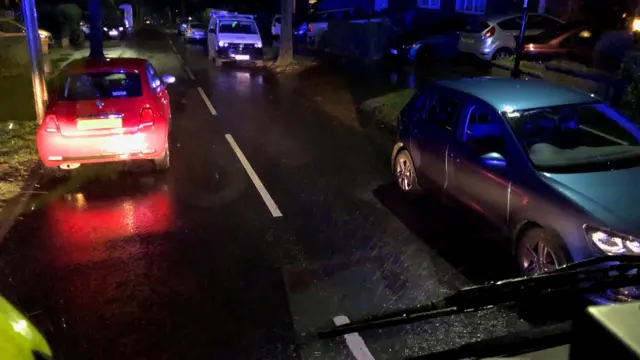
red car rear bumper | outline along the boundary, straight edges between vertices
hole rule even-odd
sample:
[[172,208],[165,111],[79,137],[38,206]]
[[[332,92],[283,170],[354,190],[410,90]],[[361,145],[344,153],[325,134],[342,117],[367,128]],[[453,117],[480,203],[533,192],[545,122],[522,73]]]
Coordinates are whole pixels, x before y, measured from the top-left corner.
[[84,164],[124,161],[136,159],[157,159],[162,157],[168,145],[166,128],[154,127],[137,131],[133,133],[90,136],[66,136],[59,133],[49,133],[40,128],[37,134],[37,146],[40,157],[45,166],[54,167],[67,163]]

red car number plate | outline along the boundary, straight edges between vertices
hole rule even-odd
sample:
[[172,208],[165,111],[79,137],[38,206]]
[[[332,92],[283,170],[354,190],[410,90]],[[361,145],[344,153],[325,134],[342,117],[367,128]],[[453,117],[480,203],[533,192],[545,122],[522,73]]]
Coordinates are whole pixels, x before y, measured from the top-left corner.
[[107,129],[118,128],[122,127],[122,118],[110,118],[106,119],[78,119],[77,124],[77,130],[86,130]]

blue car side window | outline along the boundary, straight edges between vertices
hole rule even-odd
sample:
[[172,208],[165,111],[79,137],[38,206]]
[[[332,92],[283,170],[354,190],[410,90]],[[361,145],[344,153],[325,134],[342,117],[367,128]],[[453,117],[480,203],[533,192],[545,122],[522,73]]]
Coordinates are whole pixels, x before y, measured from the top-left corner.
[[413,121],[422,115],[424,108],[425,104],[428,102],[429,94],[425,92],[417,92],[409,101],[400,114],[404,117],[409,118]]
[[460,107],[460,101],[454,97],[443,95],[439,95],[433,99],[428,106],[426,113],[426,119],[429,123],[450,131],[454,128],[455,121],[456,123],[458,111]]
[[490,108],[482,106],[474,106],[469,112],[463,137],[463,141],[467,144],[468,148],[477,156],[481,156],[489,153],[496,152],[503,156],[507,156],[507,138],[506,129],[500,121],[498,116]]

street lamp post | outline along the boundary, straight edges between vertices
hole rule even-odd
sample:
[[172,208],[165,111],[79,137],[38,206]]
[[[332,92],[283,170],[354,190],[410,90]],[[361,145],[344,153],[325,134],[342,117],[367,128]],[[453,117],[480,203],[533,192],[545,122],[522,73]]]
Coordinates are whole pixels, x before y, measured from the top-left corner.
[[22,0],[22,8],[26,30],[26,35],[31,67],[32,84],[33,88],[37,122],[41,122],[45,114],[47,97],[46,85],[43,68],[41,42],[40,35],[38,29],[37,14],[34,0]]
[[520,78],[521,73],[520,66],[521,59],[523,48],[524,35],[526,30],[526,24],[528,16],[528,0],[523,0],[523,7],[522,22],[519,37],[516,45],[516,49],[514,62],[511,74],[512,78]]

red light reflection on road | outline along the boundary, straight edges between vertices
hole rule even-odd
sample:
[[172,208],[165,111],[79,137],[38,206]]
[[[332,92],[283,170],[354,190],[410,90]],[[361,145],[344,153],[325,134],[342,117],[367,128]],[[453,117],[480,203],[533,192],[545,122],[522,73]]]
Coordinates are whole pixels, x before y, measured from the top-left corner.
[[94,262],[120,256],[119,249],[113,247],[113,243],[124,239],[164,233],[172,230],[174,225],[172,205],[167,191],[158,191],[137,197],[108,200],[87,201],[81,193],[70,195],[66,198],[52,203],[46,208],[47,228],[47,233],[55,254],[51,254],[55,262],[74,263]]

